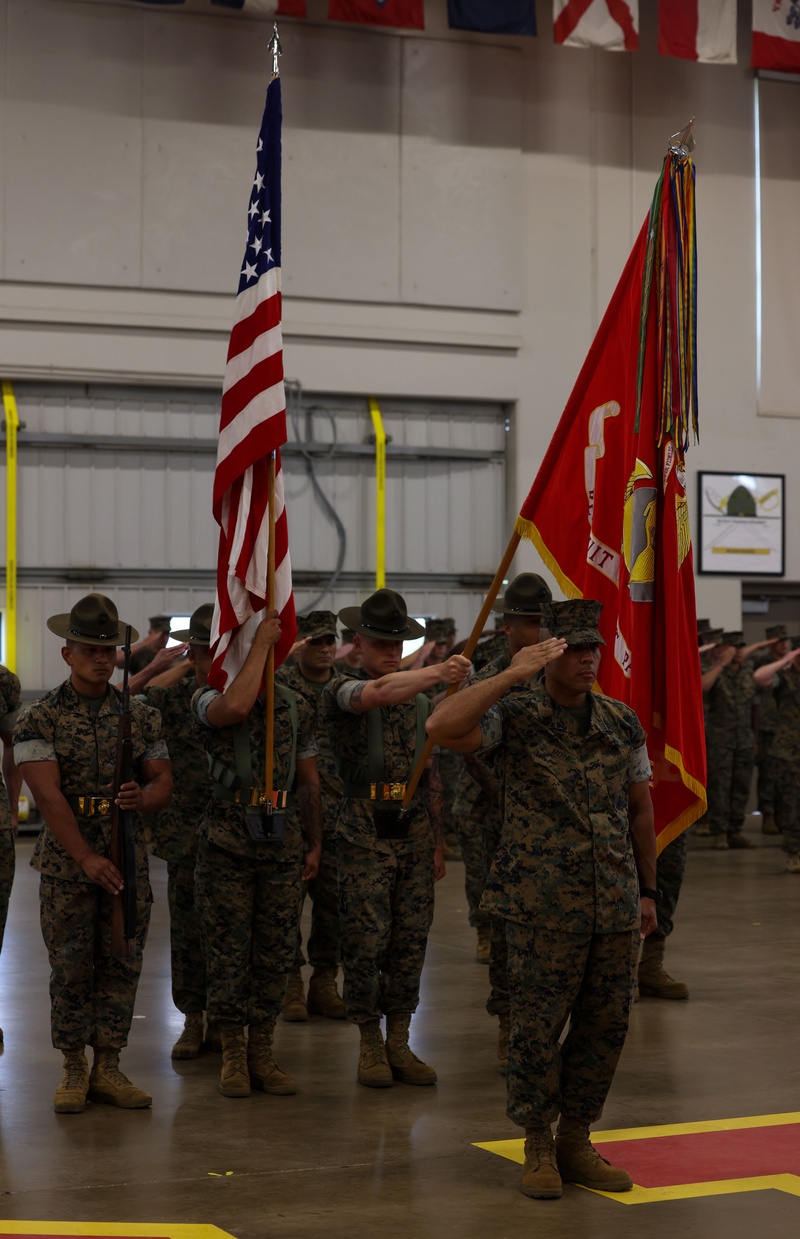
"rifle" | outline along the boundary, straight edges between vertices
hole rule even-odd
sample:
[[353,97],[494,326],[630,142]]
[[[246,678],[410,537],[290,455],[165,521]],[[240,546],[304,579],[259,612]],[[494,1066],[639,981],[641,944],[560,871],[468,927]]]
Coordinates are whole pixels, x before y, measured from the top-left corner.
[[128,683],[131,634],[131,627],[127,625],[125,634],[123,683],[121,693],[121,705],[119,717],[111,818],[111,859],[122,875],[123,891],[114,896],[112,922],[112,952],[117,958],[132,958],[137,927],[137,901],[136,866],[133,811],[121,809],[116,803],[120,787],[133,780],[133,747],[131,733],[130,699]]

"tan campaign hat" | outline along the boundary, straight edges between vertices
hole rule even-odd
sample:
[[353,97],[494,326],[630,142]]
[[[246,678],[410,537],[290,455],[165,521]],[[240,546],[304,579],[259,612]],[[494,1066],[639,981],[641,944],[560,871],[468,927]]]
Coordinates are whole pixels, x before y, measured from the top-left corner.
[[[90,593],[75,604],[70,612],[53,616],[47,620],[47,628],[60,637],[81,643],[110,646],[120,646],[125,643],[126,623],[119,620],[115,604],[106,596],[96,593]],[[136,641],[140,633],[131,626],[131,641]]]
[[492,605],[492,611],[510,615],[529,616],[540,616],[543,604],[552,602],[552,594],[548,585],[539,575],[532,573],[522,573],[508,584],[504,595]]
[[197,608],[191,616],[189,629],[172,631],[169,636],[178,641],[186,642],[191,646],[209,646],[211,641],[211,629],[214,611],[214,603],[206,603]]
[[357,634],[381,640],[405,640],[425,635],[425,629],[412,618],[408,617],[406,604],[401,595],[389,589],[384,588],[377,591],[364,601],[360,607],[349,607],[341,609],[337,616],[342,624]]

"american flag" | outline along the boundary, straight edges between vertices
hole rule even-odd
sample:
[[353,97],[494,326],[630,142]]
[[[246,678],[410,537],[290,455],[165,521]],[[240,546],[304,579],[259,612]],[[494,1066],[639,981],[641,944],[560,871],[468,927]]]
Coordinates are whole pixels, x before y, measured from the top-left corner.
[[295,639],[296,627],[279,446],[286,441],[286,410],[282,353],[280,260],[281,254],[281,105],[280,78],[270,81],[257,148],[257,166],[248,211],[248,234],[224,379],[217,460],[213,493],[213,514],[220,527],[216,599],[211,638],[213,661],[208,683],[223,692],[243,665],[266,604],[269,533],[269,455],[275,450],[275,606],[282,618],[282,636],[275,650],[275,666],[279,665]]

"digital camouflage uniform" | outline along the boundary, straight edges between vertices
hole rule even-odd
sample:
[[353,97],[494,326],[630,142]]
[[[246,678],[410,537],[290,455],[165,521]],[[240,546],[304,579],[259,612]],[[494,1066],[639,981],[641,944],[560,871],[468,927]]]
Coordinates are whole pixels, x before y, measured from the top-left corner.
[[[296,950],[297,908],[301,892],[304,849],[298,808],[290,804],[286,817],[286,834],[283,842],[255,842],[247,833],[244,808],[224,799],[210,798],[200,821],[196,884],[196,896],[204,933],[207,973],[208,1019],[224,1031],[251,1025],[274,1026],[283,1001]],[[191,707],[201,724],[205,751],[235,772],[234,727],[215,728],[206,722],[206,710],[218,691],[208,687],[196,689]],[[274,789],[287,789],[293,742],[290,708],[284,695],[276,689],[274,716]],[[258,699],[247,721],[253,788],[264,788],[266,729],[263,697]],[[297,759],[316,757],[314,711],[303,698],[297,697]]]
[[195,870],[198,847],[198,825],[209,799],[210,783],[202,733],[191,709],[192,698],[198,687],[193,669],[171,686],[148,686],[142,693],[148,704],[159,710],[162,721],[162,734],[168,745],[173,767],[173,795],[169,805],[150,818],[152,853],[167,862],[170,923],[172,997],[176,1008],[185,1014],[202,1012],[206,1007],[206,978],[200,919],[195,900]]
[[[757,772],[757,803],[759,812],[765,817],[774,817],[776,802],[777,762],[773,748],[773,742],[778,720],[778,713],[773,686],[758,686],[756,699],[758,722],[758,736],[756,760]],[[776,660],[776,655],[771,649],[758,652],[751,663],[754,671]]]
[[[313,901],[311,928],[307,943],[308,961],[314,969],[338,969],[340,958],[338,899],[337,885],[338,881],[337,840],[334,823],[342,793],[342,785],[326,729],[318,718],[319,701],[326,682],[307,681],[296,664],[288,668],[283,663],[276,678],[299,696],[303,697],[314,711],[317,748],[317,766],[319,774],[322,811],[322,850],[317,877],[304,885],[300,897],[300,911],[307,891]],[[299,968],[306,962],[302,950],[302,936],[298,926],[297,945],[294,967]]]
[[[0,777],[0,949],[2,949],[10,896],[15,872],[15,842],[12,828],[11,809],[8,792],[4,782]],[[20,706],[20,682],[17,676],[4,666],[0,664],[0,732],[11,734]]]
[[773,681],[777,718],[773,741],[773,750],[776,766],[776,824],[783,835],[783,848],[791,856],[800,855],[800,670],[795,663],[779,672]]
[[[50,959],[51,1030],[53,1046],[64,1051],[83,1050],[85,1044],[118,1051],[127,1044],[149,922],[152,899],[142,818],[134,816],[137,894],[137,929],[134,954],[130,959],[115,958],[111,953],[112,898],[85,874],[43,823],[30,864],[40,872],[40,913],[42,933]],[[120,694],[110,685],[96,713],[67,681],[22,710],[13,732],[16,764],[38,761],[58,761],[61,792],[71,803],[80,832],[96,854],[111,857],[111,814],[82,817],[71,797],[110,795],[115,773]],[[131,728],[135,780],[141,761],[168,760],[168,751],[160,735],[161,726],[158,712],[134,700],[131,704]]]
[[[542,684],[506,695],[482,717],[483,751],[497,747],[503,770],[504,808],[503,830],[482,901],[486,912],[506,920],[511,1016],[507,1113],[514,1122],[528,1129],[551,1123],[560,1113],[583,1123],[595,1122],[601,1112],[626,1035],[639,947],[640,918],[638,880],[628,821],[628,788],[650,777],[643,730],[632,709],[617,701],[588,692],[588,729],[584,735],[575,715],[553,701]],[[571,1028],[560,1050],[557,1042],[569,1015]]]
[[755,755],[755,737],[753,727],[753,711],[755,703],[756,687],[751,667],[747,662],[735,667],[732,663],[725,666],[706,695],[706,742],[709,755],[706,822],[712,836],[729,836],[741,832],[750,791]]
[[[418,1005],[420,979],[434,906],[433,831],[423,791],[418,789],[410,807],[410,826],[407,839],[385,839],[376,837],[371,800],[347,794],[347,787],[367,784],[367,712],[354,713],[347,708],[354,689],[368,677],[363,673],[359,677],[335,676],[326,686],[321,699],[321,716],[337,758],[351,769],[335,820],[339,851],[339,905],[345,1005],[347,1018],[361,1025],[387,1015],[413,1013]],[[417,704],[412,700],[380,708],[386,782],[405,782],[411,773],[417,741]]]

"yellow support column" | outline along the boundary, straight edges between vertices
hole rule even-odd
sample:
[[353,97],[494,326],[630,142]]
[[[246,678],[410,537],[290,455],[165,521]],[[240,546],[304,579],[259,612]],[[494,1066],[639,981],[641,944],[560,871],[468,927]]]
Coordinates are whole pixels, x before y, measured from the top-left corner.
[[7,472],[6,501],[6,598],[5,637],[3,661],[12,672],[16,672],[17,652],[16,646],[17,626],[17,435],[19,427],[18,412],[12,384],[3,380],[2,390],[6,427],[6,468]]
[[379,405],[375,399],[370,398],[369,407],[375,434],[376,450],[376,589],[384,588],[386,580],[385,571],[385,501],[386,479],[386,437]]

